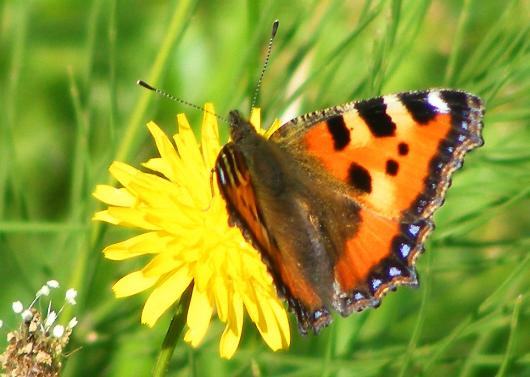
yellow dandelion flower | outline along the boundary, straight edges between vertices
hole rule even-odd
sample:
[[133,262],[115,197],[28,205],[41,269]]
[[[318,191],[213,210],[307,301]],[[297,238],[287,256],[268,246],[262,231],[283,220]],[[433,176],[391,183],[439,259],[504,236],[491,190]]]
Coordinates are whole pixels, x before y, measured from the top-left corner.
[[[149,254],[153,257],[144,267],[121,278],[112,288],[117,297],[130,296],[149,289],[150,293],[142,312],[141,322],[153,326],[162,314],[176,302],[190,285],[194,284],[187,317],[187,329],[184,339],[195,348],[200,344],[205,335],[214,312],[226,325],[220,341],[220,356],[230,359],[240,342],[245,309],[270,349],[276,350],[288,347],[290,342],[289,324],[285,309],[278,297],[272,279],[258,253],[243,237],[239,229],[228,226],[226,205],[216,185],[211,186],[211,171],[221,147],[213,105],[206,105],[199,144],[185,116],[177,115],[178,133],[173,136],[174,145],[158,126],[151,122],[147,126],[155,141],[160,157],[151,159],[142,165],[153,173],[141,171],[122,162],[113,162],[109,171],[123,187],[117,188],[106,185],[98,185],[93,196],[108,205],[107,209],[96,213],[94,219],[117,225],[140,228],[146,232],[127,240],[109,246],[104,249],[105,257],[116,261]],[[252,112],[251,121],[262,134],[269,135],[273,131],[261,132],[259,110],[257,110]],[[276,129],[280,123],[276,122],[270,129]]]

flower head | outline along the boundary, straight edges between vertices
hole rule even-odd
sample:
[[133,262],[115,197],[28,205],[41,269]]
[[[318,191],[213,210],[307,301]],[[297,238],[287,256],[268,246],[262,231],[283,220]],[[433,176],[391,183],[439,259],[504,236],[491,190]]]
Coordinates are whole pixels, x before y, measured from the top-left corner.
[[58,281],[56,280],[51,280],[47,281],[46,285],[50,288],[58,288],[60,285]]
[[43,285],[39,290],[37,293],[37,296],[48,296],[50,293],[50,287],[47,285]]
[[52,335],[56,338],[60,338],[64,335],[65,331],[65,330],[64,326],[60,325],[55,325],[52,331]]
[[21,313],[21,316],[24,322],[30,322],[32,320],[33,316],[33,312],[31,310],[27,309]]
[[78,321],[76,317],[73,317],[69,322],[67,326],[68,328],[73,329],[78,323]]
[[[201,131],[201,141],[199,144],[184,114],[178,115],[178,133],[173,136],[174,145],[155,123],[147,124],[161,157],[151,159],[142,165],[153,172],[143,172],[121,162],[114,162],[109,170],[123,187],[119,188],[103,185],[97,186],[94,196],[110,207],[95,214],[95,219],[118,225],[142,228],[145,232],[125,241],[105,247],[104,254],[108,259],[119,260],[145,255],[153,256],[145,267],[122,278],[112,287],[117,297],[129,296],[149,289],[150,293],[142,312],[142,322],[152,327],[160,316],[175,303],[193,281],[193,289],[188,312],[185,340],[195,347],[200,343],[207,331],[214,310],[220,320],[226,324],[220,343],[220,355],[228,359],[233,355],[240,340],[245,309],[266,342],[274,350],[287,347],[290,341],[289,326],[285,309],[278,297],[271,278],[257,251],[245,241],[239,229],[229,226],[226,205],[216,185],[212,185],[211,171],[221,148],[217,123],[212,105],[206,105]],[[259,111],[254,111],[250,121],[259,129]]]
[[70,288],[66,291],[65,296],[65,301],[69,303],[70,305],[74,305],[76,304],[76,300],[75,299],[77,296],[77,292],[75,289],[71,288]]
[[[8,333],[7,338],[8,345],[0,357],[0,369],[8,376],[59,376],[62,366],[62,359],[64,355],[64,350],[68,343],[74,326],[69,325],[77,321],[76,317],[72,318],[67,328],[62,325],[54,325],[58,320],[65,304],[57,311],[53,309],[50,289],[59,288],[59,283],[54,280],[50,280],[37,291],[33,300],[26,309],[20,300],[12,303],[13,310],[22,320],[18,328]],[[47,306],[47,312],[42,313],[35,305],[42,306]],[[0,328],[2,324],[0,320]]]
[[51,311],[48,315],[45,320],[45,327],[49,328],[50,327],[51,327],[57,318],[57,315],[55,311]]
[[22,313],[22,312],[24,309],[22,302],[18,301],[16,301],[12,303],[12,310],[17,314]]

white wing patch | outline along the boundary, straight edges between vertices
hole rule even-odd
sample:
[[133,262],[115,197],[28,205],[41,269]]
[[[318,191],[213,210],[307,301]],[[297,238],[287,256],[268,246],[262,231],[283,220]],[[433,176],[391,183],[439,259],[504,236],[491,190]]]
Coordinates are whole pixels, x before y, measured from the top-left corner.
[[440,96],[439,92],[435,91],[431,91],[428,95],[427,99],[430,105],[436,108],[439,112],[444,113],[449,113],[450,109],[447,104]]

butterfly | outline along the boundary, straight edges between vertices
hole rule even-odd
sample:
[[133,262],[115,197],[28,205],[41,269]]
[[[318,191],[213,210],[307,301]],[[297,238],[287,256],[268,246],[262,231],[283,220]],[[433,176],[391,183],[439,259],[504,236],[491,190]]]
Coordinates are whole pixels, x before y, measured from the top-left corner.
[[286,122],[267,139],[258,134],[252,125],[235,110],[229,113],[231,141],[224,146],[217,157],[215,168],[218,185],[227,205],[230,224],[238,226],[245,237],[258,249],[270,272],[280,295],[285,298],[297,318],[300,332],[304,334],[311,330],[316,333],[331,322],[331,310],[345,316],[368,307],[377,307],[385,294],[400,285],[418,286],[415,260],[424,249],[423,245],[433,226],[433,212],[442,205],[454,171],[460,167],[467,152],[483,144],[482,132],[484,108],[481,99],[463,91],[443,89],[407,92],[348,103],[303,115]]

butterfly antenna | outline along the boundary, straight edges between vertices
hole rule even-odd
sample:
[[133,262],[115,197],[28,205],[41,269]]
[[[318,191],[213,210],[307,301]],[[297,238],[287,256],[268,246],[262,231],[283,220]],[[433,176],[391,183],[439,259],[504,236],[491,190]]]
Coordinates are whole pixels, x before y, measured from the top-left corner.
[[254,95],[252,99],[251,106],[251,110],[256,103],[257,98],[259,94],[263,78],[269,62],[272,48],[273,41],[277,32],[279,25],[279,20],[276,20],[273,22],[271,34],[268,44],[266,57],[257,83]]
[[171,100],[182,104],[187,106],[207,113],[214,116],[218,119],[228,124],[229,124],[228,119],[224,117],[214,113],[204,108],[192,103],[179,98],[153,86],[142,80],[137,80],[137,84],[147,89],[152,91],[161,96]]

